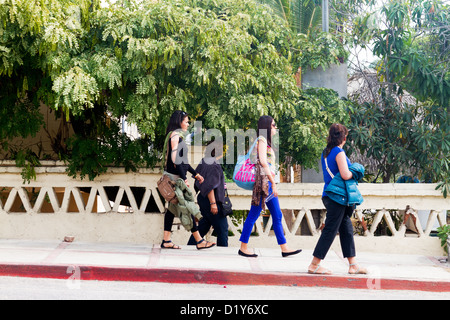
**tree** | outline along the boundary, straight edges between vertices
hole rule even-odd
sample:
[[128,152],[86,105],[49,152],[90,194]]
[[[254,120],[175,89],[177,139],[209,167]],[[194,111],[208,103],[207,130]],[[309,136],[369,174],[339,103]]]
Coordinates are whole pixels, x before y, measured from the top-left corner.
[[343,44],[343,34],[339,33],[337,29],[333,32],[321,32],[322,20],[322,16],[321,1],[313,0],[258,0],[262,3],[267,5],[272,9],[274,14],[278,15],[284,22],[286,26],[291,32],[291,40],[292,62],[296,72],[297,86],[302,87],[302,72],[308,68],[315,69],[319,67],[326,69],[330,64],[341,63],[347,60],[348,54]]
[[[248,125],[248,119],[253,119],[264,113],[290,112],[294,100],[298,93],[290,76],[289,64],[286,58],[289,48],[281,43],[285,32],[270,15],[251,1],[168,1],[145,5],[136,10],[115,6],[113,16],[106,14],[100,17],[103,30],[103,38],[116,44],[114,50],[119,51],[122,62],[132,67],[123,71],[129,91],[120,93],[123,101],[110,102],[116,114],[126,114],[131,121],[137,123],[142,132],[154,138],[164,130],[156,124],[165,123],[174,109],[185,109],[195,118],[200,115],[206,126],[221,129]],[[156,117],[150,118],[148,113]],[[148,105],[152,111],[148,112]]]
[[386,82],[399,85],[422,100],[432,99],[444,107],[448,107],[450,95],[450,81],[449,68],[450,46],[449,7],[438,0],[431,1],[421,0],[413,1],[391,1],[384,4],[380,10],[366,14],[356,21],[355,34],[361,43],[373,42],[373,52],[381,58],[377,68]]
[[337,92],[331,89],[323,88],[312,88],[302,91],[301,98],[295,108],[296,114],[296,118],[288,117],[282,117],[278,124],[280,128],[280,159],[289,164],[300,164],[306,168],[314,168],[318,169],[318,160],[322,152],[326,146],[326,140],[329,128],[334,123],[340,123],[347,124],[349,120],[348,111],[351,106],[348,102],[340,98]]
[[[449,188],[449,179],[450,123],[448,109],[450,93],[450,56],[449,7],[441,1],[395,1],[383,2],[380,9],[364,14],[355,20],[354,37],[359,45],[368,47],[373,46],[373,53],[380,58],[376,66],[380,84],[378,92],[372,92],[372,98],[365,103],[362,108],[355,108],[351,115],[352,123],[350,138],[354,140],[354,145],[363,153],[378,160],[380,171],[374,175],[382,177],[383,182],[389,182],[392,177],[399,174],[414,174],[426,182],[439,182],[445,197]],[[402,103],[402,97],[406,90],[416,98],[417,103],[413,105]]]
[[306,35],[308,39],[311,39],[319,33],[322,22],[322,12],[320,4],[321,1],[313,0],[260,0],[260,2],[268,5],[273,9],[275,13],[283,19],[287,27],[295,34],[302,34]]
[[[129,162],[130,168],[154,161],[144,157],[149,146],[156,151],[160,147],[166,124],[172,112],[177,109],[187,110],[193,118],[201,118],[206,126],[221,129],[246,126],[263,114],[272,114],[276,117],[293,111],[298,92],[290,72],[288,58],[289,48],[283,41],[286,31],[275,19],[253,1],[201,1],[189,0],[153,2],[118,1],[106,8],[101,8],[98,1],[70,0],[59,1],[49,0],[40,1],[10,0],[2,3],[0,14],[0,51],[2,62],[0,95],[3,127],[0,136],[3,148],[7,148],[9,139],[19,135],[25,137],[38,131],[42,124],[37,108],[41,101],[53,108],[58,116],[71,122],[76,134],[65,150],[70,154],[71,175],[78,171],[92,178],[104,171],[107,164],[118,165]],[[107,148],[117,141],[119,129],[116,119],[123,116],[137,125],[143,137],[140,142],[125,140],[116,148]],[[129,148],[140,151],[128,160],[118,155],[126,155]],[[7,115],[12,111],[22,114],[12,121]]]
[[[2,126],[0,133],[1,148],[17,159],[38,160],[43,156],[26,148],[13,153],[9,145],[11,138],[19,136],[24,138],[37,132],[43,126],[38,109],[40,103],[48,104],[57,119],[63,119],[62,126],[72,126],[75,135],[68,140],[62,133],[52,139],[56,156],[69,162],[69,175],[94,178],[106,170],[107,166],[125,166],[128,171],[141,166],[154,166],[160,157],[166,124],[173,111],[179,109],[187,111],[194,120],[203,120],[203,128],[216,128],[220,130],[255,127],[259,116],[270,113],[276,120],[293,119],[310,95],[302,95],[292,74],[300,60],[304,63],[313,52],[306,52],[293,60],[293,51],[301,52],[301,43],[271,10],[252,0],[219,0],[117,1],[101,8],[99,1],[81,0],[4,0],[0,9],[0,58],[3,62],[0,68],[0,110]],[[124,117],[138,126],[141,138],[133,140],[120,133],[119,119]],[[319,108],[321,103],[311,103],[308,108]],[[329,60],[322,51],[320,63]],[[315,122],[309,115],[304,120]],[[9,114],[17,115],[17,119],[12,119]]]
[[[317,160],[326,145],[326,136],[329,126],[335,122],[348,122],[347,103],[340,99],[337,93],[331,89],[319,88],[301,90],[301,97],[295,107],[295,117],[288,115],[281,118],[280,125],[280,152],[281,160],[289,167],[293,164],[300,164],[307,168],[317,168]],[[321,1],[311,0],[258,0],[262,3],[267,5],[280,17],[291,32],[291,39],[292,62],[294,70],[298,70],[296,75],[297,85],[301,88],[301,74],[303,70],[321,67],[325,70],[331,64],[341,63],[347,59],[348,54],[343,45],[342,34],[321,32],[322,18]]]
[[[74,1],[70,0],[52,1],[47,0],[39,1],[11,0],[3,0],[0,6],[0,140],[1,150],[9,151],[11,157],[16,159],[19,166],[27,163],[38,164],[39,156],[29,148],[10,148],[10,141],[16,137],[24,138],[35,135],[43,125],[43,118],[39,111],[40,102],[53,106],[55,99],[55,94],[52,90],[52,81],[58,76],[63,56],[80,48],[80,39],[88,22],[91,11],[98,7],[98,1],[84,0]],[[33,171],[24,174],[25,177],[33,176]]]

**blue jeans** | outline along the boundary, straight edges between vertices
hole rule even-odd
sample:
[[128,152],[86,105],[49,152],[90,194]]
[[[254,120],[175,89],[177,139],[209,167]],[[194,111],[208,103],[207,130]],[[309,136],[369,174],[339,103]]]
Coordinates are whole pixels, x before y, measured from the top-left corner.
[[[273,229],[275,233],[277,240],[279,246],[287,243],[286,239],[284,235],[284,231],[282,225],[282,218],[283,216],[280,207],[278,197],[274,197],[269,201],[266,204],[272,216],[273,224]],[[262,210],[261,203],[262,205],[263,198],[261,197],[259,206],[252,205],[248,215],[245,221],[240,239],[241,242],[245,243],[249,242],[250,235],[253,229],[255,223],[259,217]],[[269,182],[269,194],[273,193],[271,181]]]

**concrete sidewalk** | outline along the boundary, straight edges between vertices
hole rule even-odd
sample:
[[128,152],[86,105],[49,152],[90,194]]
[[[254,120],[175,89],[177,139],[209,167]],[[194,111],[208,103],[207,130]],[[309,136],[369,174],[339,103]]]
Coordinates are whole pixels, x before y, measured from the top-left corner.
[[450,265],[439,261],[443,257],[432,257],[417,255],[378,254],[359,252],[357,257],[360,265],[369,269],[369,275],[354,276],[347,274],[349,263],[338,253],[331,250],[322,265],[334,272],[333,276],[311,275],[306,272],[312,257],[312,250],[305,250],[298,255],[282,259],[280,249],[255,248],[258,258],[244,258],[237,254],[238,248],[226,248],[216,247],[205,250],[198,250],[193,246],[182,246],[181,250],[162,250],[159,245],[111,243],[91,243],[79,242],[75,239],[72,243],[57,241],[25,240],[0,240],[0,276],[10,276],[67,279],[119,281],[147,281],[177,283],[196,283],[230,285],[263,285],[350,288],[356,289],[411,290],[441,292],[449,292],[450,300]]

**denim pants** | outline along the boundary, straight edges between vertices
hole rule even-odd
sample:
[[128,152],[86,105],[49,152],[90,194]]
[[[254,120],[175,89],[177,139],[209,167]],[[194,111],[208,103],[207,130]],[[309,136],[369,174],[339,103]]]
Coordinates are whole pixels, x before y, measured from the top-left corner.
[[[278,197],[274,197],[269,201],[266,204],[272,216],[273,224],[273,229],[275,233],[277,239],[278,245],[286,244],[286,239],[284,235],[284,231],[282,225],[282,218],[283,216],[280,207]],[[263,199],[261,196],[260,205],[258,206],[254,206],[252,205],[248,215],[245,221],[240,239],[240,241],[244,243],[248,243],[254,225],[260,215],[262,208],[261,206]],[[273,193],[271,183],[269,180],[269,194]]]
[[325,196],[322,199],[327,211],[325,226],[314,251],[313,256],[322,260],[324,259],[330,248],[338,232],[339,234],[341,246],[344,258],[355,257],[356,253],[354,241],[353,228],[352,223],[350,218],[354,210],[354,206],[345,206],[338,203]]

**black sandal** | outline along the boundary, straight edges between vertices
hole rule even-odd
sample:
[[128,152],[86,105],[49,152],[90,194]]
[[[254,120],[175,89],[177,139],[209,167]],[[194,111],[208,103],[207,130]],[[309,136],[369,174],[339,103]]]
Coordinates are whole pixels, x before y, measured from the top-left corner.
[[163,240],[161,244],[161,248],[164,249],[182,249],[177,245],[173,244],[173,245],[168,247],[164,246],[164,244],[171,243],[173,242],[171,240],[167,241]]
[[[214,247],[216,244],[205,240],[206,239],[204,239],[200,240],[199,242],[197,242],[196,246],[198,250],[206,249]],[[198,247],[199,244],[204,242],[206,241],[206,246],[204,247]],[[208,246],[209,243],[213,244],[210,246]]]

